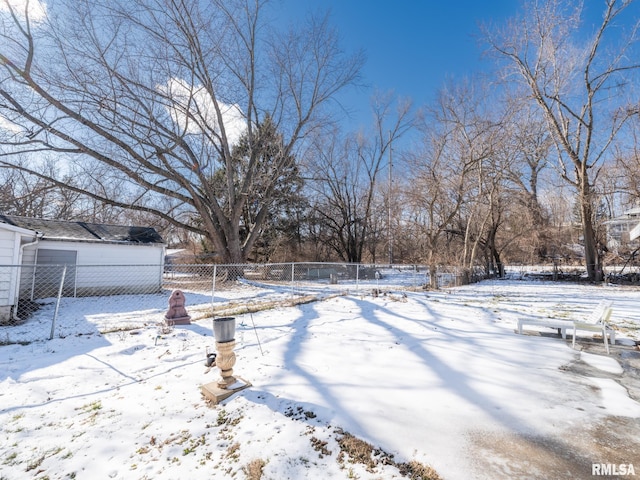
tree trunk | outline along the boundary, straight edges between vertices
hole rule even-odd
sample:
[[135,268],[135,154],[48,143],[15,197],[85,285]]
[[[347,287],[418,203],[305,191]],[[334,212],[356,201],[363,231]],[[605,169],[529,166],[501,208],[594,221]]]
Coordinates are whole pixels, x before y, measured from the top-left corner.
[[600,262],[594,225],[593,207],[591,203],[590,193],[582,191],[580,195],[580,207],[585,256],[585,262],[588,279],[593,282],[598,282],[602,281],[602,272],[600,268]]
[[433,289],[437,289],[439,288],[438,284],[437,273],[437,266],[434,262],[429,264],[429,269],[430,285]]
[[430,286],[434,289],[438,289],[437,269],[436,260],[435,249],[433,246],[433,240],[429,239],[431,247],[428,255],[429,277],[429,282]]

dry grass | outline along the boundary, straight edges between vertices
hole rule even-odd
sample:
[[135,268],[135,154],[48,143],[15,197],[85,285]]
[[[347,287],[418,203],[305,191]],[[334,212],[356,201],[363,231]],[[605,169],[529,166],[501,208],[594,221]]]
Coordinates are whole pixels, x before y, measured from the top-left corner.
[[338,462],[344,465],[345,456],[348,456],[351,463],[356,463],[363,464],[369,472],[373,472],[376,466],[381,463],[384,465],[391,465],[397,468],[402,476],[410,478],[412,480],[442,480],[438,473],[431,467],[416,461],[411,461],[407,463],[398,463],[394,461],[393,456],[352,435],[350,433],[339,431],[341,435],[338,440],[341,451],[338,457]]
[[442,480],[438,473],[431,467],[427,465],[422,464],[416,461],[410,461],[410,462],[397,465],[401,474],[408,477],[413,480]]
[[368,443],[356,437],[349,433],[345,432],[338,440],[341,452],[339,456],[339,461],[343,464],[345,454],[347,455],[352,463],[356,463],[363,464],[370,472],[374,469],[378,462],[374,460],[373,456],[374,452],[374,448]]
[[195,308],[189,310],[190,315],[194,321],[201,320],[208,318],[239,315],[269,310],[282,307],[288,307],[310,303],[317,301],[330,299],[338,296],[342,296],[345,294],[335,294],[326,296],[311,295],[299,296],[291,298],[258,302],[253,300],[247,303],[231,302],[213,308],[209,307],[203,310]]
[[243,472],[245,473],[247,480],[260,480],[263,474],[263,470],[266,464],[265,460],[259,459],[252,460],[248,465],[243,467]]

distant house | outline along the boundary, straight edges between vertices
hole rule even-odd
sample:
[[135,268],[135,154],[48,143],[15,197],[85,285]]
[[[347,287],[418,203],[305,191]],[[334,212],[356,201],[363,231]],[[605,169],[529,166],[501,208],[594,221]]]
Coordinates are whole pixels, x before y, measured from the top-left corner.
[[61,284],[61,275],[64,270],[63,294],[67,296],[81,296],[126,293],[143,293],[161,291],[165,244],[154,228],[39,219],[18,216],[0,215],[0,320],[15,317],[18,302],[24,299],[33,300],[57,295]]
[[607,230],[607,245],[610,250],[616,251],[622,246],[626,246],[635,247],[640,246],[640,216],[640,207],[636,207],[626,211],[620,216],[605,222]]

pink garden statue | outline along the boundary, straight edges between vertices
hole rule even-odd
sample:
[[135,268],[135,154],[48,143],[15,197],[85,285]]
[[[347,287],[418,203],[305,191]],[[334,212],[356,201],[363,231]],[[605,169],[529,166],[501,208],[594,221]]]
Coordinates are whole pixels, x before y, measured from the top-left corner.
[[166,322],[175,325],[189,325],[191,317],[188,314],[185,308],[185,297],[183,292],[179,290],[174,290],[169,298],[169,308],[165,316]]

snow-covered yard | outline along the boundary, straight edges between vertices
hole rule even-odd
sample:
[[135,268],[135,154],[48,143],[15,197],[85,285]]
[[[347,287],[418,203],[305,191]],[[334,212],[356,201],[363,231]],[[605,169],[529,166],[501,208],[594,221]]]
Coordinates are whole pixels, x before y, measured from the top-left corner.
[[[590,478],[593,464],[632,465],[640,476],[640,402],[640,354],[634,340],[640,340],[640,289],[512,280],[492,281],[435,292],[385,288],[374,296],[375,284],[347,293],[327,288],[319,301],[237,315],[235,373],[253,385],[215,407],[205,404],[199,386],[218,379],[219,369],[205,367],[205,351],[215,349],[210,319],[201,319],[161,335],[157,326],[164,312],[141,297],[128,297],[102,306],[93,299],[77,299],[62,308],[56,327],[67,333],[50,341],[0,347],[0,479],[156,479],[199,478],[259,478],[255,472],[262,470],[262,479],[341,478],[380,479],[403,478],[409,465],[430,465],[444,479],[549,478]],[[549,329],[528,329],[526,336],[514,333],[517,316],[581,319],[602,299],[612,299],[619,340],[608,357],[600,340],[581,332],[576,350]],[[273,297],[274,289],[246,284],[220,295],[217,302],[251,302]],[[358,460],[345,441],[354,437],[373,447],[372,461]],[[96,333],[119,323],[133,330]],[[187,292],[187,310],[197,300]]]

